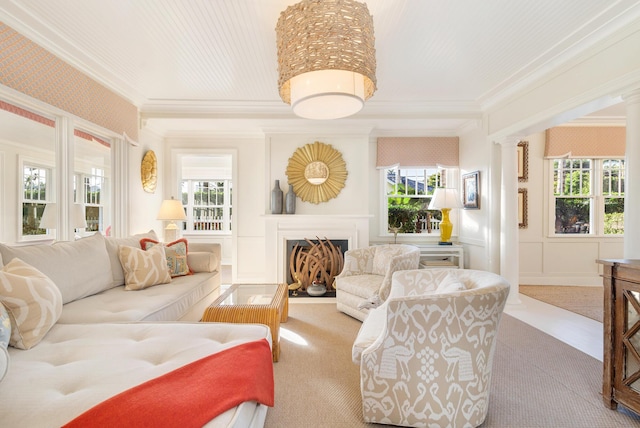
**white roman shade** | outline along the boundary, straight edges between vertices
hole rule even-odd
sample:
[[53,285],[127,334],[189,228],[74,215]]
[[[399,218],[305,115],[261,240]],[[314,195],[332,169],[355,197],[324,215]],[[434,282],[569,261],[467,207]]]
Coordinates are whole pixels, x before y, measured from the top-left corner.
[[619,126],[598,127],[593,126],[589,127],[555,127],[546,130],[545,158],[611,158],[624,157],[626,144],[626,128]]

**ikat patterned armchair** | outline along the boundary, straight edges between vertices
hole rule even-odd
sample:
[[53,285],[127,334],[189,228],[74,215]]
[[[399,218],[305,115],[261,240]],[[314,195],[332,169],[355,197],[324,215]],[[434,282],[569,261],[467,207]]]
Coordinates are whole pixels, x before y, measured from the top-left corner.
[[401,244],[386,244],[345,251],[343,271],[335,278],[337,309],[361,321],[365,319],[370,309],[378,306],[388,297],[391,286],[391,279],[394,272],[401,270],[418,269],[421,250],[416,246]]
[[360,366],[364,422],[417,427],[478,427],[485,419],[488,411],[491,374],[499,322],[509,291],[509,284],[503,277],[489,272],[461,269],[421,269],[396,272],[393,276],[389,298],[379,307],[370,311],[359,332],[353,347],[353,361]]

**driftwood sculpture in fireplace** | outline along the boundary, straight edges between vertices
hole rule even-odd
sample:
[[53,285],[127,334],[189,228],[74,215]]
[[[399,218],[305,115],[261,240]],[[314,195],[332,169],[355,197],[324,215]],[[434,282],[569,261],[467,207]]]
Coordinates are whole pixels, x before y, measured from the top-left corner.
[[326,238],[323,240],[317,237],[317,243],[305,238],[304,240],[309,245],[302,245],[296,244],[290,254],[289,265],[290,271],[295,283],[289,284],[289,289],[295,291],[306,291],[308,286],[314,281],[320,282],[328,286],[335,288],[334,279],[342,270],[344,261],[343,257],[342,250]]

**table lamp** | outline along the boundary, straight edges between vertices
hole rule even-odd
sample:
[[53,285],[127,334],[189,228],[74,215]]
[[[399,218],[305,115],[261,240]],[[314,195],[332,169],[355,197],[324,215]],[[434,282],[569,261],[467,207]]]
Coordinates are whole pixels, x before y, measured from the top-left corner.
[[164,200],[161,205],[157,219],[170,221],[165,228],[165,242],[174,242],[177,238],[177,231],[178,227],[175,221],[182,221],[186,220],[186,215],[181,201],[175,200],[173,197],[169,200]]
[[450,240],[452,233],[453,225],[449,218],[449,213],[451,209],[457,208],[461,208],[462,206],[457,190],[453,188],[437,188],[429,204],[428,209],[439,209],[442,213],[442,219],[440,223],[440,240],[439,245],[453,245],[449,240]]
[[41,219],[40,218],[39,228],[44,229],[57,229],[57,203],[46,203]]

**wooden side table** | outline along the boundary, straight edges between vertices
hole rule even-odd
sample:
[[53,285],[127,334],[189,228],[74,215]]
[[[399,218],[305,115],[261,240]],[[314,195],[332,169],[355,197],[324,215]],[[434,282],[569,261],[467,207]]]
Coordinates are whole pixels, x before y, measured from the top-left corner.
[[270,327],[272,338],[272,351],[273,361],[278,362],[280,353],[279,332],[281,322],[286,322],[288,318],[288,284],[233,284],[216,299],[205,311],[202,318],[202,322],[254,323],[264,324]]

